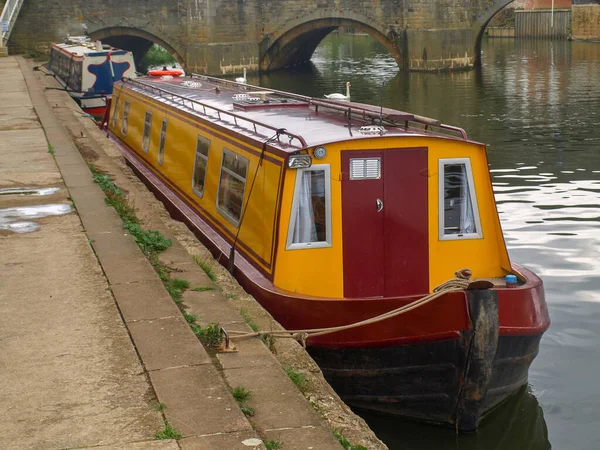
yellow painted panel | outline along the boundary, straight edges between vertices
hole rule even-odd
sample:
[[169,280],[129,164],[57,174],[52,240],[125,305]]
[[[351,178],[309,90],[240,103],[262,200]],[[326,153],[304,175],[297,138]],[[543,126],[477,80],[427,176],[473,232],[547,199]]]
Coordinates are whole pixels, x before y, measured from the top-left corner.
[[[430,289],[453,277],[455,272],[463,267],[471,269],[474,277],[494,277],[506,275],[506,268],[510,267],[497,212],[488,169],[485,147],[477,144],[455,141],[440,141],[430,142],[428,157],[429,171],[429,247],[430,269]],[[439,240],[439,160],[447,158],[469,158],[472,166],[474,184],[483,235],[482,239]]]
[[[206,219],[233,240],[238,229],[217,210],[217,198],[223,150],[225,148],[248,159],[249,163],[245,191],[244,208],[247,203],[251,185],[256,175],[256,180],[249,207],[243,220],[239,237],[239,248],[248,251],[252,259],[259,264],[268,272],[272,271],[271,265],[273,257],[273,238],[281,169],[281,165],[265,159],[259,169],[259,149],[254,149],[254,153],[245,150],[238,141],[215,132],[209,133],[199,128],[189,119],[174,111],[166,112],[161,106],[146,98],[125,90],[121,96],[119,117],[123,117],[124,98],[131,101],[127,136],[123,137],[118,123],[116,127],[116,134],[157,172],[172,183],[188,200],[200,206]],[[211,140],[203,198],[199,198],[192,189],[192,183],[198,134]],[[150,144],[148,154],[141,152],[141,142],[143,131],[145,114],[148,109],[153,112]],[[161,124],[165,117],[168,121],[163,166],[158,166],[158,150],[160,139]],[[281,163],[281,159],[269,154],[268,158],[275,159]]]

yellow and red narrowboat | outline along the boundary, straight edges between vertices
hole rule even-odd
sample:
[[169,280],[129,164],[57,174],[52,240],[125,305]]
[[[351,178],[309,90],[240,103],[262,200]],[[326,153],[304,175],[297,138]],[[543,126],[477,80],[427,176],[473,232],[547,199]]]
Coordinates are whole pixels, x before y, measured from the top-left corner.
[[144,78],[116,83],[107,130],[121,147],[130,165],[165,203],[173,216],[183,220],[222,262],[228,263],[242,285],[287,329],[316,329],[356,323],[402,307],[432,293],[435,287],[454,276],[456,270],[469,267],[474,281],[468,288],[447,293],[421,307],[376,323],[309,338],[306,347],[340,397],[354,407],[455,426],[464,432],[476,429],[482,417],[526,383],[529,366],[537,353],[540,339],[550,323],[541,278],[509,260],[494,199],[484,144],[468,140],[464,130],[404,112],[362,104],[318,99],[200,76],[177,79]]

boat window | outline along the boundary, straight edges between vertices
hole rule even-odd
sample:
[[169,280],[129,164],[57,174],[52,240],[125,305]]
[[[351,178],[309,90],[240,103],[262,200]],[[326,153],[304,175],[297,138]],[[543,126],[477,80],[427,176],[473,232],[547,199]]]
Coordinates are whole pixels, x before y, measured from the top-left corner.
[[111,128],[115,129],[118,122],[119,108],[120,95],[115,96],[114,104],[113,115],[111,124]]
[[309,168],[297,170],[295,189],[292,207],[286,249],[322,248],[331,246],[331,206],[330,183],[330,165],[314,165]]
[[203,197],[206,176],[210,144],[210,140],[198,135],[197,141],[196,154],[193,179],[193,190],[195,194],[201,198]]
[[152,123],[152,111],[147,111],[145,115],[145,119],[144,126],[142,141],[142,150],[144,153],[148,153],[149,149],[150,140]]
[[163,119],[162,124],[159,144],[158,159],[158,163],[161,167],[162,166],[164,159],[164,153],[166,136],[168,120],[167,119]]
[[218,194],[217,203],[217,210],[234,225],[238,226],[241,217],[248,169],[249,162],[247,158],[241,156],[229,150],[224,148]]
[[439,164],[439,197],[440,201],[439,210],[439,240],[445,240],[468,239],[481,238],[482,234],[471,166],[469,157],[459,159],[440,159]]
[[130,106],[130,101],[126,100],[124,104],[123,118],[122,121],[122,132],[123,136],[126,136],[128,127],[128,121]]

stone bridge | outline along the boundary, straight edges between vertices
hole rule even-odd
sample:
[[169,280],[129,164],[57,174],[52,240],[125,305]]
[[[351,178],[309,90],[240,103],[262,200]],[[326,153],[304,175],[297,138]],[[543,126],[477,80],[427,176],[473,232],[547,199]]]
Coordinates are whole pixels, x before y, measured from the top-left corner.
[[480,41],[485,27],[491,18],[513,0],[128,0],[25,0],[8,46],[18,51],[47,51],[50,42],[61,41],[68,34],[82,34],[82,25],[86,26],[92,39],[100,39],[112,45],[133,50],[139,58],[154,42],[169,50],[188,71],[216,75],[240,73],[244,67],[250,72],[277,70],[307,62],[323,38],[338,27],[354,28],[371,35],[385,46],[403,70],[433,71],[471,68],[480,61]]

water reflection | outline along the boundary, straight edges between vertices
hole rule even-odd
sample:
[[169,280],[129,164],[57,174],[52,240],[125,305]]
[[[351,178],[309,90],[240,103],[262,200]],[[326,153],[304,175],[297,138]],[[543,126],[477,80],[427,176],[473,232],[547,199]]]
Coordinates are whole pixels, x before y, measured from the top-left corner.
[[[346,81],[351,81],[353,101],[379,104],[382,83],[385,106],[429,116],[466,129],[470,138],[487,144],[490,167],[500,215],[511,259],[530,267],[544,278],[552,324],[542,341],[539,354],[531,367],[529,378],[533,394],[523,394],[486,421],[478,435],[456,439],[452,433],[437,428],[411,424],[406,426],[380,418],[369,421],[391,448],[472,448],[482,449],[549,448],[548,440],[559,449],[597,449],[600,396],[596,379],[600,369],[600,198],[600,44],[561,41],[496,39],[483,41],[483,69],[476,71],[444,74],[400,73],[390,55],[373,39],[364,36],[342,37],[331,34],[318,49],[311,64],[298,71],[276,73],[249,81],[276,88],[318,97],[342,90]],[[547,439],[544,417],[548,425]]]
[[388,416],[384,416],[373,413],[359,411],[360,415],[368,422],[379,437],[386,442],[391,450],[399,449],[408,450],[434,449],[439,450],[468,450],[483,449],[490,450],[511,449],[532,450],[546,450],[552,448],[548,439],[548,433],[542,409],[535,397],[528,389],[524,388],[504,405],[495,411],[483,421],[477,433],[457,435],[452,429],[399,420]]

